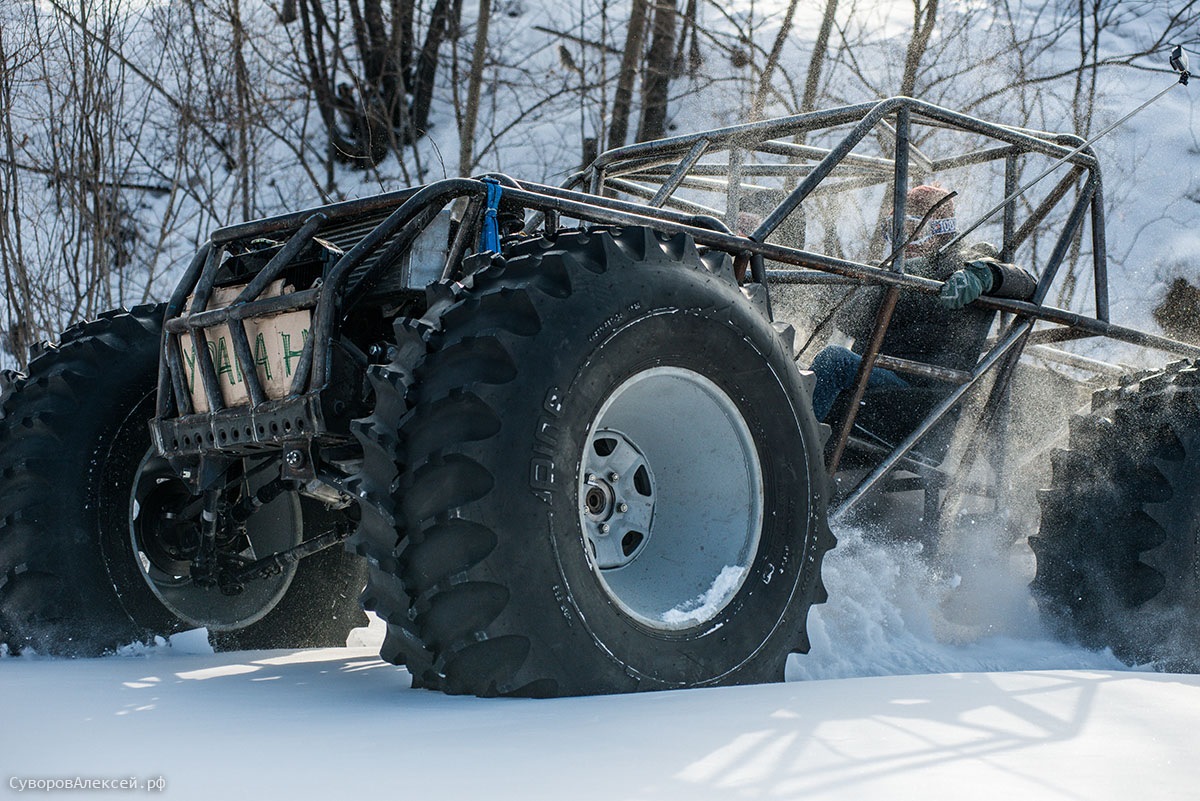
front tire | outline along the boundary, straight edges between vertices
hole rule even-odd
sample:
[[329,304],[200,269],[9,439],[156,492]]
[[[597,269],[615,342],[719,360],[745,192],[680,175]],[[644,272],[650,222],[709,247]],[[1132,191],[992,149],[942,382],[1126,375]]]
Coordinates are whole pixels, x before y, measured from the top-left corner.
[[[233,597],[195,586],[186,579],[187,559],[171,551],[186,538],[187,521],[175,513],[196,506],[182,482],[152,452],[148,424],[153,415],[162,306],[111,312],[65,332],[60,343],[42,351],[4,399],[0,427],[0,636],[10,649],[75,656],[97,655],[132,641],[206,625],[215,646],[226,649],[343,645],[350,629],[366,622],[357,604],[357,590],[365,580],[363,564],[334,548],[303,561],[293,570]],[[306,528],[330,522],[325,511],[287,492],[247,520],[249,543],[263,553],[296,544]]]
[[1094,395],[1092,414],[1071,419],[1069,449],[1054,453],[1052,484],[1039,497],[1042,515],[1040,533],[1029,542],[1037,557],[1037,573],[1032,586],[1044,614],[1054,625],[1092,648],[1110,647],[1117,656],[1132,664],[1154,663],[1168,670],[1200,670],[1200,490],[1200,364],[1179,362],[1164,370],[1147,372]]
[[819,564],[833,541],[826,522],[827,485],[810,397],[783,338],[736,284],[727,255],[700,255],[689,238],[628,229],[589,233],[574,232],[518,244],[499,262],[482,269],[426,315],[428,352],[416,367],[409,410],[398,427],[407,469],[399,477],[399,541],[393,564],[409,605],[401,625],[389,625],[389,643],[405,657],[417,683],[457,694],[555,696],[780,681],[788,653],[807,650],[806,619],[811,604],[825,600]]

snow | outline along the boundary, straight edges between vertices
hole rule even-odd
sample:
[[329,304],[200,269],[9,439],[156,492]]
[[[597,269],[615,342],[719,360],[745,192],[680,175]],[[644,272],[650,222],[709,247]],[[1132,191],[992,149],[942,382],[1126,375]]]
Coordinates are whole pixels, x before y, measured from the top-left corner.
[[378,790],[411,798],[730,799],[736,798],[877,799],[1103,799],[1187,797],[1200,775],[1191,747],[1200,701],[1200,677],[1093,670],[995,672],[811,681],[761,686],[542,701],[467,699],[408,689],[408,673],[381,663],[369,648],[67,661],[4,660],[0,696],[8,723],[0,733],[0,772],[7,788],[12,777],[162,777],[171,798],[350,798]]
[[662,614],[661,620],[668,625],[682,627],[709,619],[718,611],[723,601],[729,598],[741,584],[748,568],[735,566],[725,566],[716,577],[709,589],[697,597]]
[[1190,745],[1200,710],[1200,677],[1129,671],[1111,656],[1053,641],[1043,632],[1028,598],[1021,559],[993,561],[987,583],[969,570],[948,576],[916,544],[878,541],[868,532],[842,527],[824,573],[832,598],[811,613],[812,653],[790,657],[785,684],[556,700],[475,699],[410,689],[410,674],[378,660],[381,623],[352,632],[348,648],[212,654],[201,629],[95,661],[24,657],[0,659],[0,783],[15,796],[12,781],[43,778],[162,778],[170,797],[206,799],[216,797],[313,799],[348,798],[381,790],[416,798],[463,799],[791,799],[1087,799],[1188,797],[1200,776]]

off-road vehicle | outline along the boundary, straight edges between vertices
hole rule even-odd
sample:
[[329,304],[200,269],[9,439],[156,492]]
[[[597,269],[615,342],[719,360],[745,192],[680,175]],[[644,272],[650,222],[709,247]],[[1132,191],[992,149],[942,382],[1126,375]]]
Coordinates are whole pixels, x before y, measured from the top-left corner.
[[[0,424],[0,629],[10,649],[95,654],[139,636],[205,625],[227,647],[297,646],[338,641],[361,620],[357,599],[387,622],[383,658],[408,667],[415,685],[461,694],[554,696],[781,680],[788,654],[806,651],[808,609],[826,599],[820,564],[834,541],[827,521],[886,493],[922,491],[927,521],[955,514],[966,496],[1004,507],[1002,452],[988,448],[1022,412],[1010,389],[1028,364],[1038,384],[1066,387],[1056,406],[1071,406],[1079,388],[1096,388],[1091,411],[1071,418],[1067,447],[1043,455],[1053,466],[1041,503],[1035,586],[1048,608],[1087,639],[1144,659],[1166,618],[1139,619],[1149,605],[1173,611],[1179,624],[1194,628],[1200,369],[1186,360],[1121,378],[1122,368],[1054,346],[1097,337],[1195,359],[1200,348],[1110,323],[1102,180],[1098,160],[1079,138],[993,123],[910,98],[900,97],[616,148],[558,187],[496,175],[456,179],[222,228],[197,252],[166,304],[114,312],[70,329],[5,386]],[[905,273],[902,251],[883,252],[872,234],[879,223],[904,231],[906,188],[933,179],[1001,209],[978,232],[995,238],[1001,260],[1020,261],[1040,279],[1030,302],[982,296],[974,304],[997,312],[994,338],[969,372],[890,358],[878,350],[900,293],[938,293],[942,283]],[[887,288],[852,399],[831,428],[813,418],[809,344],[845,290],[868,284]],[[1049,306],[1050,292],[1077,262],[1095,290],[1087,312]],[[1035,201],[1013,195],[1021,175],[1062,159],[1057,183]],[[920,391],[866,392],[866,374],[875,365],[923,380]],[[993,481],[963,479],[982,458]]]

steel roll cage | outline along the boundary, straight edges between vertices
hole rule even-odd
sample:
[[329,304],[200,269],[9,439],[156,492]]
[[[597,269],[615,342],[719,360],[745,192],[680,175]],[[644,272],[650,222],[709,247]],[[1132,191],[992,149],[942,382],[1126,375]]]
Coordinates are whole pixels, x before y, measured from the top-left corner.
[[[315,399],[329,383],[331,351],[341,324],[364,294],[362,290],[395,264],[439,211],[454,202],[466,207],[447,253],[441,278],[454,279],[480,225],[487,189],[482,177],[500,180],[505,202],[535,212],[523,232],[553,234],[565,216],[584,226],[647,226],[668,234],[687,233],[701,246],[728,252],[748,266],[750,280],[762,284],[850,283],[883,285],[892,301],[900,291],[939,292],[942,282],[904,273],[902,253],[886,268],[766,241],[813,194],[877,185],[890,186],[893,203],[891,226],[897,242],[903,231],[905,191],[910,171],[922,176],[954,168],[1003,160],[1006,196],[1016,187],[1020,156],[1034,154],[1061,159],[1083,142],[1079,137],[996,124],[908,97],[892,98],[609,149],[559,187],[498,175],[441,180],[419,187],[229,226],[215,231],[191,261],[167,304],[160,359],[156,427],[173,418],[236,417],[287,406],[315,409]],[[1199,347],[1110,323],[1102,183],[1099,165],[1089,148],[1067,158],[1068,172],[1019,226],[1016,199],[1003,206],[1001,258],[1007,260],[1075,187],[1078,193],[1050,255],[1038,273],[1037,293],[1030,302],[983,296],[974,303],[1012,315],[993,350],[931,416],[849,498],[852,504],[915,445],[987,370],[1016,360],[1031,335],[1049,342],[1097,335],[1192,358],[1200,357]],[[288,392],[283,399],[268,399],[257,373],[244,322],[250,318],[311,309],[313,321]],[[313,239],[329,228],[379,219],[372,229],[335,262],[318,285],[280,296],[261,296]],[[1086,218],[1091,220],[1094,316],[1044,305],[1044,300]],[[218,269],[230,249],[262,236],[285,237],[279,250],[226,307],[209,309]],[[731,232],[747,176],[781,177],[797,182],[748,237]],[[209,329],[227,324],[235,357],[251,406],[225,409],[215,364],[206,342]],[[915,125],[974,133],[1002,144],[932,159],[910,140]],[[191,340],[209,412],[196,415],[185,378],[181,338]],[[890,309],[883,308],[854,391],[860,396],[890,320]],[[725,212],[674,196],[681,187],[726,194]],[[842,126],[851,127],[831,148],[782,140]],[[871,133],[892,143],[892,159],[854,151]],[[719,151],[728,151],[728,162],[701,161]],[[839,449],[848,437],[853,415],[839,434]],[[1038,320],[1062,328],[1032,332]],[[619,199],[618,192],[644,198],[645,203]],[[747,160],[754,154],[776,158],[766,163]],[[350,279],[367,258],[376,258],[366,269]],[[766,269],[766,260],[786,267]]]

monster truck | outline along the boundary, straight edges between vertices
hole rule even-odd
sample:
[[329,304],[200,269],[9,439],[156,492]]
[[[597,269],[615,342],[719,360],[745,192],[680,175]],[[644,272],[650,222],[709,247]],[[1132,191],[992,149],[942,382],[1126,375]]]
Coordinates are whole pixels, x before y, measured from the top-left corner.
[[[903,97],[616,148],[558,187],[497,175],[447,181],[218,229],[194,257],[166,305],[105,314],[43,349],[5,392],[0,433],[0,629],[9,648],[96,653],[137,635],[205,624],[232,647],[335,640],[357,621],[347,602],[362,581],[336,544],[364,560],[363,606],[387,622],[383,658],[408,667],[415,686],[479,695],[560,696],[781,680],[788,655],[808,650],[807,612],[825,599],[821,561],[834,542],[828,521],[883,493],[922,490],[926,514],[944,517],[966,493],[1002,504],[1003,492],[956,482],[1004,431],[1020,415],[1009,390],[1029,361],[1071,392],[1121,369],[1053,345],[1095,336],[1196,359],[1198,348],[1109,322],[1102,186],[1096,156],[1075,137],[1001,125]],[[1039,536],[1037,586],[1051,609],[1084,636],[1142,653],[1135,626],[1114,617],[1155,602],[1186,611],[1196,603],[1193,493],[1198,426],[1193,364],[1133,375],[1072,423],[1069,449],[1056,453]],[[1027,258],[1040,281],[1031,302],[981,296],[975,304],[999,312],[995,338],[969,372],[892,359],[878,353],[892,305],[882,304],[851,405],[834,427],[817,424],[788,309],[805,329],[844,288],[880,284],[888,294],[939,292],[941,282],[906,274],[898,253],[843,256],[883,221],[902,232],[909,178],[971,184],[978,197],[1011,195],[1023,168],[1062,159],[1065,175],[1035,206],[1009,197],[989,225],[1004,260]],[[1090,219],[1093,315],[1056,308],[1043,302]],[[874,364],[939,383],[906,397],[864,391]],[[945,430],[974,432],[966,448],[950,447]],[[736,231],[746,209],[754,231]]]

